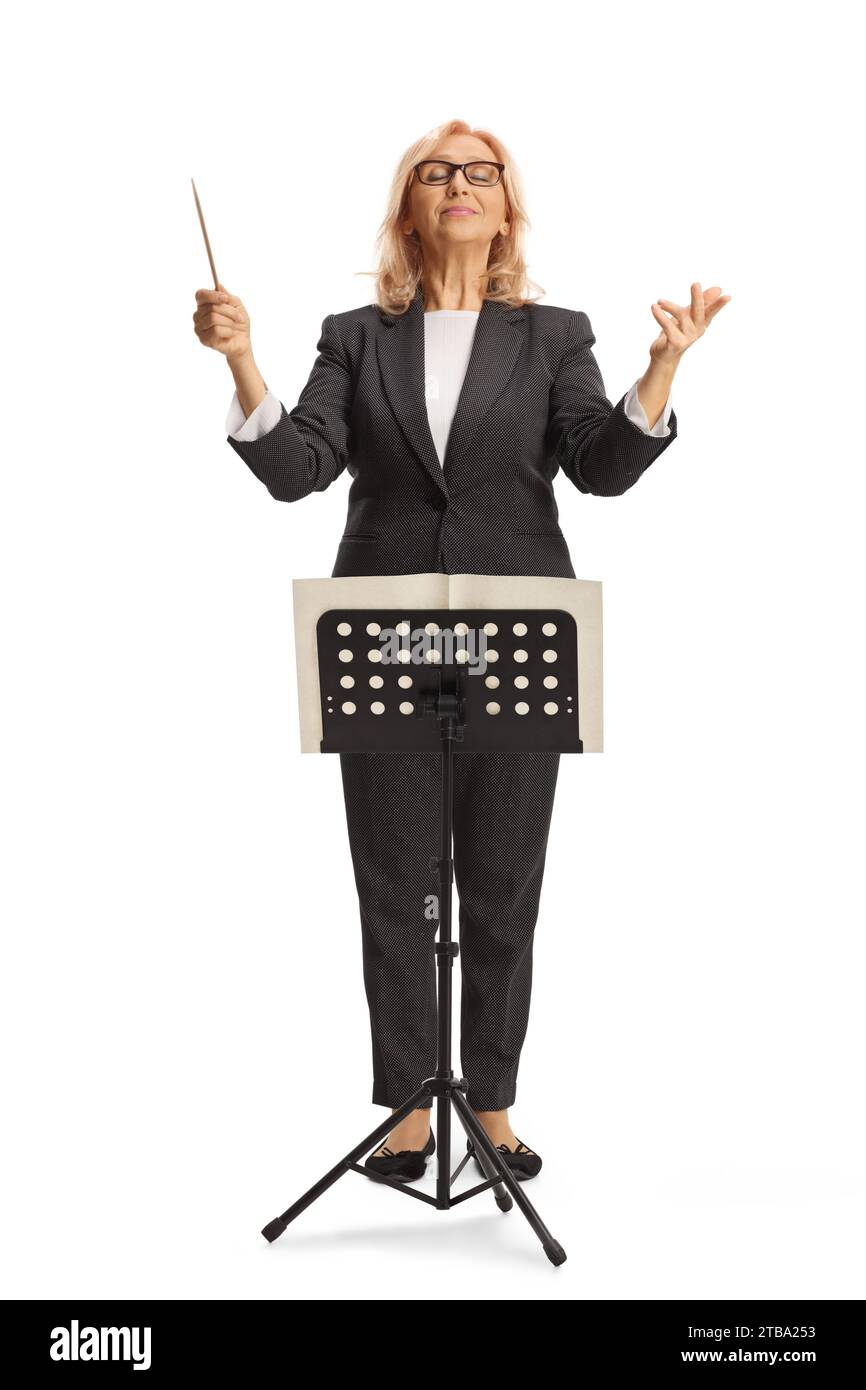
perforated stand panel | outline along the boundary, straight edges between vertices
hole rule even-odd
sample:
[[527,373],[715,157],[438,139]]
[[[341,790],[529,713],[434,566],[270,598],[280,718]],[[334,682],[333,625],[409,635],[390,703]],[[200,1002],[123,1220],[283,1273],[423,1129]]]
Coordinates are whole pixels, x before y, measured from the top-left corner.
[[[322,711],[322,753],[442,750],[438,720],[418,714],[423,698],[439,691],[439,670],[460,669],[464,732],[456,751],[494,751],[581,752],[578,699],[578,635],[574,615],[559,609],[352,609],[329,609],[317,622],[317,643]],[[393,633],[390,646],[382,644],[382,633]]]

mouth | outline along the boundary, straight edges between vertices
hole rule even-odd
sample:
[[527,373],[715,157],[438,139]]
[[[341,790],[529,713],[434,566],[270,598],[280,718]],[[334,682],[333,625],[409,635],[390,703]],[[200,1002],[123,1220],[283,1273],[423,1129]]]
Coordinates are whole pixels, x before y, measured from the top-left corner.
[[445,209],[442,215],[445,216],[472,216],[476,215],[474,210],[464,206],[462,207],[450,207]]

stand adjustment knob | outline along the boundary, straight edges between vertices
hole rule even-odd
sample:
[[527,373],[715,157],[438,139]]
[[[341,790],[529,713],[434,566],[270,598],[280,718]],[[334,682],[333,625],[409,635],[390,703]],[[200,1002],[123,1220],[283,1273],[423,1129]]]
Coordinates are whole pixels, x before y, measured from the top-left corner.
[[454,880],[454,862],[452,857],[446,860],[441,860],[432,855],[429,860],[429,866],[431,874],[438,879],[440,872],[440,868],[442,864],[448,864],[449,882],[453,884]]

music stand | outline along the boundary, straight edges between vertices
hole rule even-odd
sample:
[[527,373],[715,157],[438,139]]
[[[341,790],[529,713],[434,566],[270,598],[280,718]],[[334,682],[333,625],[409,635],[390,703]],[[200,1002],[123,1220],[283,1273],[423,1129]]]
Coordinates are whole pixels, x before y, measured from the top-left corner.
[[[516,751],[582,753],[579,695],[579,634],[574,612],[560,607],[396,607],[393,602],[365,608],[345,605],[329,608],[317,617],[315,631],[323,753],[441,751],[442,789],[439,855],[431,856],[430,867],[439,877],[438,940],[434,942],[437,972],[437,1062],[435,1075],[424,1080],[412,1095],[260,1233],[270,1242],[345,1173],[351,1170],[440,1209],[449,1209],[491,1188],[499,1210],[509,1211],[516,1201],[554,1266],[567,1258],[478,1120],[467,1099],[468,1081],[454,1075],[451,1065],[452,971],[460,947],[451,938],[453,867],[453,759],[456,742],[465,752]],[[358,1160],[375,1149],[400,1120],[429,1098],[436,1098],[436,1197],[361,1166]],[[474,1147],[485,1180],[454,1196],[451,1188],[472,1155],[468,1151],[451,1175],[451,1105]]]

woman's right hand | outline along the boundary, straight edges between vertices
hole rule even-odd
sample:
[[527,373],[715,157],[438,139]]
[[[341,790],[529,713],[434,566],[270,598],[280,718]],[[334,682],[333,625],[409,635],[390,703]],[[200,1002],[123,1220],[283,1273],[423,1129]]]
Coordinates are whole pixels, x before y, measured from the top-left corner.
[[198,289],[195,295],[197,306],[193,318],[196,336],[202,344],[223,354],[230,363],[252,355],[249,318],[241,300],[227,291],[221,283],[218,290]]

